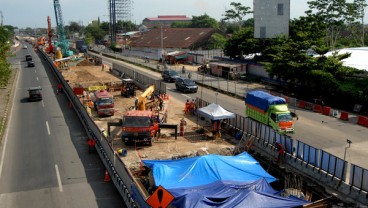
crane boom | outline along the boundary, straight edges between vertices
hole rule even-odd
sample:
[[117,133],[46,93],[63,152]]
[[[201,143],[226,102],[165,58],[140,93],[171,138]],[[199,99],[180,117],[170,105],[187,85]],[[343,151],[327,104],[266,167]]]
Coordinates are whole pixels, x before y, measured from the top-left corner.
[[57,44],[58,48],[59,46],[63,54],[63,56],[69,56],[73,55],[72,51],[68,51],[69,46],[69,42],[66,39],[65,31],[64,26],[63,18],[62,16],[62,12],[59,0],[54,0],[54,5],[55,15],[59,40],[59,41]]

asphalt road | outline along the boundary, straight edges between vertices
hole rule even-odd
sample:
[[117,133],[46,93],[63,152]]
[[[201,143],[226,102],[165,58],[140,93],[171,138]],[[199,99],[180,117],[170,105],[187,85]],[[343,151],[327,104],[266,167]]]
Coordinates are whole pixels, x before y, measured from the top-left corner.
[[[347,140],[353,141],[349,149],[347,148],[345,157],[347,161],[364,168],[368,169],[368,160],[365,159],[368,155],[367,151],[368,147],[368,128],[356,124],[357,120],[352,114],[349,122],[345,121],[329,116],[322,115],[322,114],[289,106],[290,110],[298,114],[299,118],[297,121],[295,118],[295,126],[296,134],[290,135],[291,137],[316,148],[321,149],[342,159],[344,158],[345,147],[348,147]],[[194,99],[198,97],[209,102],[216,102],[226,109],[239,115],[245,116],[245,107],[244,100],[240,99],[206,88],[199,87],[198,92],[193,94],[185,94],[176,90],[174,83],[167,83],[168,91],[169,95],[183,102],[183,106],[187,99]],[[136,70],[149,75],[158,79],[161,79],[161,75],[158,73],[132,65]],[[146,64],[148,66],[144,61],[133,57],[123,57],[134,63]],[[109,64],[114,63],[118,63],[120,62],[110,58],[103,57],[103,62]],[[225,80],[215,82],[223,89],[226,89],[227,81]],[[249,89],[247,84],[238,84],[239,88]],[[150,63],[149,67],[155,67],[154,63]],[[197,76],[193,74],[193,79],[195,80]]]
[[[9,60],[14,66],[18,66],[19,70],[12,107],[9,116],[9,121],[0,153],[0,207],[19,208],[25,207],[30,208],[71,207],[125,207],[124,202],[112,182],[104,182],[105,169],[97,153],[88,154],[87,137],[83,128],[73,110],[69,108],[66,96],[62,94],[56,95],[56,83],[46,64],[30,49],[19,49],[15,58]],[[32,86],[41,86],[44,100],[37,102],[27,102],[28,93],[27,89]],[[23,58],[29,52],[35,59],[35,67],[28,68]]]

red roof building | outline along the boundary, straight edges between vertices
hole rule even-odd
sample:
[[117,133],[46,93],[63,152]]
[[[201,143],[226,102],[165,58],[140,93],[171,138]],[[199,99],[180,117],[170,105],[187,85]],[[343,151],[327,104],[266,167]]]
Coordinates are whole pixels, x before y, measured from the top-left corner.
[[192,19],[184,15],[161,15],[157,17],[152,17],[146,18],[144,19],[142,24],[146,26],[147,27],[163,26],[167,27],[171,25],[174,22],[190,22],[191,20]]

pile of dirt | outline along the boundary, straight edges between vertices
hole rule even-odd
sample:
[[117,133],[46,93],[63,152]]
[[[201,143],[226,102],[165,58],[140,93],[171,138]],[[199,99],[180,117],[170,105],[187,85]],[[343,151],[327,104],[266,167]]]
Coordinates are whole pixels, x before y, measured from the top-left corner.
[[96,65],[92,62],[86,59],[84,59],[84,60],[79,62],[77,65],[78,66],[92,66]]

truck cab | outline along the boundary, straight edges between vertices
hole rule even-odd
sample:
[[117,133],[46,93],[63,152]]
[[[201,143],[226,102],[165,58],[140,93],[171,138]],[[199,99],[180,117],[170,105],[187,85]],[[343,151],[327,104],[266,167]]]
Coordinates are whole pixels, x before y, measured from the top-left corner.
[[134,97],[135,95],[135,88],[134,81],[131,79],[122,79],[122,82],[121,95],[128,98],[130,97]]
[[132,142],[137,143],[147,143],[152,146],[152,141],[158,130],[158,123],[154,116],[153,111],[146,111],[132,110],[134,111],[129,111],[124,114],[122,121],[122,138],[123,142],[127,144]]
[[268,125],[272,127],[274,129],[281,133],[285,132],[286,133],[292,133],[294,132],[293,125],[293,117],[292,117],[290,112],[287,107],[287,105],[277,105],[272,107],[274,108],[272,109],[270,109],[270,117]]
[[114,106],[113,96],[105,90],[97,90],[92,94],[91,98],[94,104],[94,108],[96,109],[99,116],[113,116],[115,111]]

